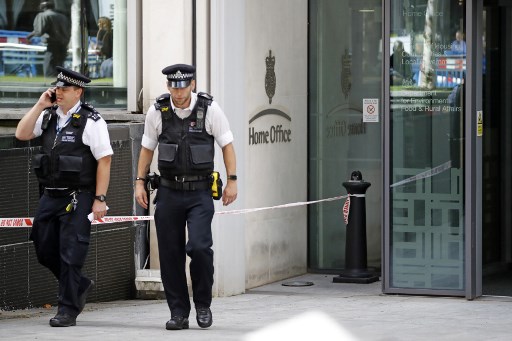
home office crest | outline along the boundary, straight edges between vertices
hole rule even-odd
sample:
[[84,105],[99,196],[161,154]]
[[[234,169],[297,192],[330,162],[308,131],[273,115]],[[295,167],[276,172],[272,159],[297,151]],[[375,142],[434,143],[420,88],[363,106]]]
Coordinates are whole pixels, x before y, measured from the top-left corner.
[[272,52],[273,51],[269,50],[269,55],[265,58],[266,64],[265,87],[266,93],[269,99],[269,104],[273,103],[272,102],[272,97],[274,96],[276,88],[276,77],[274,68],[275,66],[275,56],[272,56]]
[[[292,120],[286,108],[274,105],[271,106],[273,96],[275,95],[276,87],[275,62],[277,60],[270,49],[268,55],[265,59],[266,70],[265,77],[265,90],[269,100],[269,105],[259,109],[249,120],[249,124],[248,145],[261,145],[270,144],[289,143],[292,141],[290,124]],[[260,121],[263,116],[267,118]]]

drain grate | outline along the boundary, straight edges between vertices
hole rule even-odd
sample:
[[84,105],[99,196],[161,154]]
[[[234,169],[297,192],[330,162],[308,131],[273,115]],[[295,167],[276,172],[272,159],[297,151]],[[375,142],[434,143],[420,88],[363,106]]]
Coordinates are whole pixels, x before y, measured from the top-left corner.
[[305,281],[291,281],[293,282],[288,282],[282,283],[282,286],[299,287],[307,286],[311,286],[315,284],[313,282]]

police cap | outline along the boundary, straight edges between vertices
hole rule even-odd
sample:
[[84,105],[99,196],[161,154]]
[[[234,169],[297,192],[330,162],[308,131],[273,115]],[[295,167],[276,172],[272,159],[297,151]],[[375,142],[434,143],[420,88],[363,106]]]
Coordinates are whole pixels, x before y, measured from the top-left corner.
[[67,69],[63,67],[57,66],[56,68],[59,72],[57,76],[57,80],[55,82],[51,83],[57,87],[76,86],[83,88],[85,87],[87,83],[92,82],[89,78],[75,71]]
[[167,76],[168,85],[173,88],[183,88],[188,87],[195,76],[195,67],[191,65],[185,64],[177,64],[166,67],[162,71],[162,73]]

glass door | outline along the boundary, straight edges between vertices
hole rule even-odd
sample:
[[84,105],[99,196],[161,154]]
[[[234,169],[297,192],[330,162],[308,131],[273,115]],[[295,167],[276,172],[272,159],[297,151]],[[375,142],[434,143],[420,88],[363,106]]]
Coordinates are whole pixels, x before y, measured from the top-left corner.
[[[381,138],[380,122],[363,123],[363,103],[366,98],[379,100],[382,92],[381,75],[382,0],[324,0],[309,2],[309,64],[308,163],[308,200],[315,200],[337,196],[346,192],[341,183],[349,180],[353,170],[360,170],[364,180],[370,183],[366,203],[366,212],[380,212],[381,164],[380,144]],[[339,201],[309,206],[309,267],[312,271],[337,272],[345,267],[345,227]],[[379,214],[368,214],[366,218],[368,241],[368,266],[379,267],[381,259],[381,222]]]
[[479,218],[476,201],[479,175],[475,161],[478,154],[474,95],[478,92],[472,87],[476,73],[471,70],[477,58],[470,54],[475,43],[476,32],[469,12],[474,13],[469,4],[461,0],[392,0],[386,3],[385,43],[385,72],[384,167],[384,293],[412,293],[438,295],[471,296],[476,292],[474,278],[477,267],[475,254]]

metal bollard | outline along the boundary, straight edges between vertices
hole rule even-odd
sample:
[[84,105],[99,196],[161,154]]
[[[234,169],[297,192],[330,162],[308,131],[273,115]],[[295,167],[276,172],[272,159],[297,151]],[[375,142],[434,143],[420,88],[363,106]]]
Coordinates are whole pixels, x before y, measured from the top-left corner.
[[333,278],[333,283],[353,283],[368,284],[379,280],[379,276],[367,268],[366,222],[365,197],[366,191],[371,184],[367,182],[363,181],[361,171],[353,171],[351,175],[351,180],[343,183],[350,197],[350,201],[349,214],[346,235],[345,262],[345,268],[339,276]]

